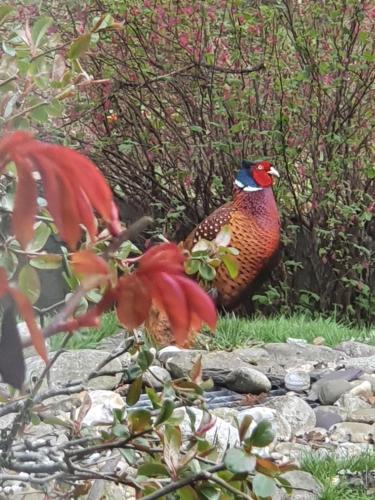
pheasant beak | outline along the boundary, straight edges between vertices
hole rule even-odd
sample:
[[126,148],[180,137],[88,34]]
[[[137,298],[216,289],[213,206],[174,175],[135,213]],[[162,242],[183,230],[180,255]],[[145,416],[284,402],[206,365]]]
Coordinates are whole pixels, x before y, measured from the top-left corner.
[[271,167],[268,172],[269,175],[272,175],[277,177],[280,178],[280,174],[279,173],[275,168],[271,166]]

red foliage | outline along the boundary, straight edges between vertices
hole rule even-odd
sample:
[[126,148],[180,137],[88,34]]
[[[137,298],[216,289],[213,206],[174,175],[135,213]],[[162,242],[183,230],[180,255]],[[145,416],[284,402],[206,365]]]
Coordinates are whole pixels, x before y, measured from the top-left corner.
[[117,313],[120,320],[124,325],[130,328],[135,328],[144,322],[149,314],[152,304],[165,313],[168,318],[173,333],[178,344],[184,344],[189,331],[199,329],[203,323],[207,324],[211,329],[215,328],[217,315],[214,304],[205,292],[196,283],[185,276],[183,267],[184,257],[180,249],[174,244],[167,243],[152,247],[140,258],[138,268],[133,274],[122,277],[119,281],[117,289]]
[[53,217],[62,239],[72,248],[76,246],[81,234],[80,224],[85,226],[91,238],[95,238],[97,231],[93,209],[97,210],[107,224],[108,228],[112,234],[118,234],[120,230],[117,210],[114,204],[111,191],[101,173],[89,159],[75,151],[62,146],[57,146],[40,142],[34,139],[28,132],[16,132],[7,135],[0,142],[0,174],[9,161],[13,161],[17,169],[18,180],[12,224],[14,234],[23,247],[27,246],[33,236],[33,225],[37,209],[37,187],[34,173],[38,172],[41,178],[49,210]]

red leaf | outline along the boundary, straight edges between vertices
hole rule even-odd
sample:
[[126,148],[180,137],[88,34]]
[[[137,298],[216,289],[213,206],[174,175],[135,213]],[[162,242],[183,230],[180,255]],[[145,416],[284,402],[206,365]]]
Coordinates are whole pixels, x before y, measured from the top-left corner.
[[[56,166],[40,153],[36,155],[31,155],[35,163],[39,165],[39,170],[43,180],[48,179],[45,188],[45,193],[49,209],[55,221],[61,237],[71,248],[75,248],[81,234],[79,213],[77,206],[77,197],[81,194],[76,191],[77,184],[73,187],[68,177],[56,168]],[[51,180],[53,175],[56,181]]]
[[117,291],[117,307],[116,307],[118,318],[123,325],[131,329],[138,327],[145,321],[149,313],[151,305],[151,295],[144,282],[134,272],[134,274],[122,277],[119,281]]
[[83,250],[73,254],[71,260],[74,271],[78,274],[83,275],[100,275],[109,276],[109,268],[107,262],[102,258],[89,250]]
[[87,197],[85,193],[81,190],[79,195],[76,198],[78,211],[80,216],[81,222],[86,228],[91,238],[93,241],[97,232],[97,227],[91,206]]
[[33,224],[37,209],[37,205],[36,201],[37,197],[37,190],[35,181],[32,174],[32,170],[29,164],[17,155],[14,155],[14,160],[17,166],[17,184],[14,208],[12,220],[12,227],[16,238],[24,249],[31,240],[33,235]]
[[91,203],[100,214],[106,222],[111,222],[113,218],[112,194],[110,189],[103,176],[97,168],[88,158],[73,150],[59,146],[49,145],[45,145],[43,152],[44,155],[59,166],[60,170],[66,172],[66,176],[76,182],[86,194]]
[[0,267],[0,298],[2,298],[8,290],[9,288],[8,280],[7,279],[7,275],[5,269],[2,267]]
[[[111,190],[99,170],[89,159],[77,152],[65,147],[46,144],[33,139],[31,135],[24,132],[17,132],[6,135],[0,142],[0,172],[11,159],[15,162],[19,174],[20,184],[16,204],[17,209],[13,225],[24,247],[31,238],[32,229],[36,208],[36,200],[37,194],[35,185],[30,177],[32,168],[39,172],[41,176],[49,209],[54,219],[62,239],[67,242],[69,246],[74,248],[78,241],[81,233],[80,223],[84,225],[93,239],[97,232],[94,218],[93,209],[95,208],[104,219],[110,232],[116,236],[121,230],[117,208],[113,201]],[[29,191],[23,186],[29,184]]]
[[178,344],[182,344],[185,342],[189,328],[190,318],[187,300],[184,291],[174,277],[163,272],[161,273],[155,273],[152,280],[152,288],[157,290],[159,299],[163,310],[166,314],[170,323],[172,331]]
[[150,248],[142,257],[139,264],[138,272],[147,274],[154,272],[165,272],[169,274],[181,274],[183,271],[183,263],[185,259],[181,251],[176,244],[168,243],[164,243]]
[[187,299],[189,311],[197,316],[202,322],[207,324],[213,331],[216,327],[217,315],[216,309],[212,300],[201,288],[197,283],[183,276],[177,276],[176,279],[184,291]]
[[32,342],[35,348],[38,353],[47,364],[48,358],[45,344],[45,340],[43,336],[41,331],[37,325],[34,318],[33,310],[31,304],[27,298],[20,292],[14,288],[10,288],[9,291],[14,301],[16,302],[18,310],[26,323],[29,330]]

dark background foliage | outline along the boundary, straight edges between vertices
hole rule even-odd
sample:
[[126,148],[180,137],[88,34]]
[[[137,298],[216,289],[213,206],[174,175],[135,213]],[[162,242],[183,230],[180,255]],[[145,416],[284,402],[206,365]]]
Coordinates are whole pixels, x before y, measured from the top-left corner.
[[339,318],[372,323],[375,315],[374,128],[374,6],[366,1],[255,1],[233,0],[194,2],[92,0],[83,6],[72,0],[65,7],[43,2],[42,10],[60,26],[63,41],[88,33],[98,15],[109,13],[124,27],[120,30],[104,31],[91,36],[90,46],[80,60],[88,74],[103,84],[82,87],[66,108],[58,128],[49,136],[78,146],[92,156],[102,168],[115,190],[125,219],[130,221],[145,213],[153,214],[157,222],[154,234],[162,233],[173,239],[183,238],[197,222],[230,197],[233,175],[242,158],[268,158],[280,171],[282,178],[275,188],[283,224],[283,257],[269,284],[255,298],[257,309],[266,312],[320,312],[334,314]]

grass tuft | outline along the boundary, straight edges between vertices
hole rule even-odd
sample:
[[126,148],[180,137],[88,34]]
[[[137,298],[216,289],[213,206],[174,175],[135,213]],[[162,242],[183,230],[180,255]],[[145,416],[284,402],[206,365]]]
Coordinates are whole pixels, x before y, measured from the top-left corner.
[[[73,333],[67,344],[66,348],[71,350],[88,349],[94,348],[104,339],[115,334],[122,329],[114,312],[109,312],[102,315],[100,327],[94,328],[86,328]],[[52,336],[49,341],[50,349],[54,351],[59,349],[65,336],[65,333]]]
[[251,319],[238,318],[234,315],[229,315],[219,318],[216,335],[209,337],[205,335],[199,338],[199,344],[205,344],[211,350],[229,350],[257,343],[284,342],[290,337],[304,339],[308,342],[312,342],[316,337],[324,337],[326,346],[334,346],[345,340],[353,340],[362,341],[369,344],[375,344],[375,330],[370,331],[363,328],[357,328],[338,323],[331,319],[320,318],[316,319],[311,319],[301,315],[288,317],[282,316],[271,318],[257,318]]
[[354,487],[350,486],[345,478],[345,473],[358,473],[369,474],[375,470],[375,453],[368,452],[352,457],[338,458],[333,455],[323,457],[316,454],[306,454],[301,457],[301,469],[312,474],[323,485],[324,491],[318,500],[367,500],[375,497],[366,493],[365,483],[360,487]]

